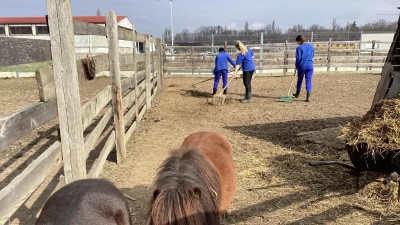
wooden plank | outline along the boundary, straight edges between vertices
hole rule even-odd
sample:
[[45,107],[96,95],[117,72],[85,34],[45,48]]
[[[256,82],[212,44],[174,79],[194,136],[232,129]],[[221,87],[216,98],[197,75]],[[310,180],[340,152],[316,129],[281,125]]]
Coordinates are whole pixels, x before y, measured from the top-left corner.
[[150,47],[150,42],[148,36],[145,41],[145,52],[146,56],[145,65],[146,71],[146,102],[147,110],[150,110],[151,108],[151,70]]
[[158,77],[158,82],[160,85],[161,87],[162,79],[162,72],[163,74],[162,65],[162,58],[163,60],[162,53],[162,44],[161,39],[158,38],[156,43],[157,57],[157,68],[158,74],[157,79]]
[[140,106],[146,99],[146,92],[143,92],[141,96],[139,97],[138,101],[137,106]]
[[[53,66],[42,68],[35,71],[39,92],[39,97],[40,101],[45,102],[55,97],[56,95],[55,88],[54,75]],[[86,79],[85,70],[83,61],[86,60],[94,63],[90,65],[94,68],[95,74],[109,69],[108,53],[103,55],[100,55],[83,59],[77,60],[77,68],[78,76],[82,79]]]
[[145,62],[145,53],[137,53],[135,57],[136,57],[136,63],[143,62]]
[[386,99],[392,99],[399,98],[400,94],[400,73],[399,71],[395,71],[391,73],[393,74],[392,75],[393,79],[391,83],[390,87],[388,87],[388,90],[385,96],[383,97]]
[[[136,50],[136,48],[134,48],[133,55],[133,68],[134,76],[133,83],[135,95],[135,97],[134,101],[136,105],[135,108],[135,118],[137,118],[139,114],[139,110],[137,106],[137,104],[140,92],[139,93],[138,83],[139,81],[138,76],[139,76],[137,67],[138,55],[139,55]],[[132,34],[133,40],[137,41],[137,34],[135,30]],[[129,132],[127,132],[126,135],[126,140],[127,142],[131,135],[131,132],[129,136],[128,137]],[[134,42],[136,46],[136,44],[138,42]]]
[[35,75],[38,87],[39,95],[39,100],[42,102],[46,102],[56,97],[55,86],[53,68],[51,67],[44,67],[46,68],[39,69],[35,71]]
[[91,150],[93,149],[99,138],[102,134],[108,123],[112,117],[112,108],[110,107],[103,116],[97,125],[91,132],[87,137],[85,141],[85,143],[86,159],[89,155]]
[[122,66],[129,65],[133,63],[133,54],[120,54],[120,66]]
[[381,78],[377,86],[373,101],[371,108],[373,108],[380,100],[384,99],[389,87],[390,82],[392,79],[392,74],[394,70],[394,69],[391,63],[389,62],[387,63],[385,63],[385,64],[382,71]]
[[132,30],[126,29],[127,28],[117,27],[118,37],[119,40],[133,41],[132,34]]
[[131,109],[129,109],[127,113],[124,115],[125,127],[127,127],[130,122],[135,118],[136,118],[136,115],[135,115],[137,108],[138,108],[136,104],[132,106]]
[[54,98],[46,103],[38,102],[34,103],[27,106],[7,116],[0,118],[0,151],[4,150],[4,149],[27,134],[31,131],[41,126],[50,120],[57,116],[57,104]]
[[137,33],[136,36],[136,41],[139,42],[145,42],[146,36],[146,35],[141,34]]
[[76,60],[75,55],[74,36],[71,6],[71,1],[66,1],[48,0],[47,3],[48,20],[51,43],[51,47],[56,88],[57,101],[59,118],[65,177],[66,184],[77,180],[86,178],[86,164],[83,133],[81,105],[80,100],[79,87]]
[[132,77],[128,77],[122,80],[121,82],[121,86],[122,92],[125,92],[126,90],[134,88],[134,79],[135,79],[133,75]]
[[4,37],[0,37],[0,66],[9,66],[23,64],[38,62],[47,61],[51,61],[51,56],[50,41],[46,40],[25,39],[21,38]]
[[157,94],[158,87],[155,87],[154,90],[152,97],[152,101],[153,103],[155,96],[156,98],[156,92]]
[[136,98],[136,94],[135,90],[133,90],[127,94],[123,99],[123,104],[122,102],[123,108],[124,111],[134,103],[135,103]]
[[103,26],[97,24],[89,23],[77,20],[73,20],[73,31],[75,35],[89,35],[106,36],[106,28]]
[[110,76],[112,80],[112,98],[114,113],[114,121],[116,136],[117,164],[121,164],[125,163],[127,158],[126,153],[125,137],[124,122],[124,118],[122,102],[121,77],[120,72],[119,51],[118,32],[117,28],[118,28],[115,11],[114,13],[113,11],[108,13],[106,19],[107,31],[107,35],[109,50],[110,72]]
[[98,178],[103,168],[109,154],[115,145],[116,140],[115,139],[115,131],[112,131],[103,148],[99,156],[95,161],[92,166],[88,174],[88,178]]
[[126,133],[126,142],[129,140],[133,133],[137,128],[138,127],[137,124],[139,124],[135,121],[131,126]]
[[50,173],[57,161],[61,156],[61,142],[57,142],[52,145],[42,154],[34,161],[30,163],[26,169],[25,169],[16,177],[4,188],[0,192],[0,224],[5,224],[9,219],[18,209],[30,196],[44,180]]
[[144,105],[141,110],[136,121],[139,123],[142,119],[144,115],[145,114],[147,109],[145,108],[147,108],[146,105]]
[[82,107],[83,109],[82,119],[83,129],[85,129],[90,126],[90,125],[93,121],[93,120],[110,102],[112,97],[111,96],[111,85],[108,85],[97,94],[88,102]]

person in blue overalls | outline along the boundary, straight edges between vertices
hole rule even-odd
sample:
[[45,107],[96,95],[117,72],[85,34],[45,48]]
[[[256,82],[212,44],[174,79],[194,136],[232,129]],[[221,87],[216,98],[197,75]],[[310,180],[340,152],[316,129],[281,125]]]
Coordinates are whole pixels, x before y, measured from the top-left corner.
[[253,58],[254,54],[251,49],[245,46],[241,41],[237,40],[236,42],[235,40],[235,46],[240,52],[237,57],[235,70],[234,75],[235,78],[236,76],[238,71],[242,66],[243,76],[243,83],[245,87],[245,91],[246,93],[244,99],[240,100],[241,103],[248,103],[250,102],[252,97],[251,82],[252,77],[255,70],[255,66]]
[[304,39],[302,35],[297,35],[296,40],[297,44],[299,45],[296,50],[296,68],[298,72],[297,88],[296,93],[293,94],[294,97],[297,98],[299,97],[302,86],[302,84],[304,76],[305,76],[306,86],[307,95],[306,96],[306,102],[310,102],[311,98],[312,84],[312,78],[314,70],[313,62],[314,58],[314,49],[312,45],[308,43],[305,43]]
[[223,82],[223,87],[224,89],[223,94],[227,95],[227,87],[226,87],[228,83],[228,64],[227,66],[228,60],[232,66],[235,67],[235,63],[231,58],[225,51],[225,49],[221,47],[220,49],[219,47],[219,53],[216,57],[215,60],[215,67],[213,72],[215,77],[214,81],[213,94],[214,95],[216,94],[221,76],[222,76]]

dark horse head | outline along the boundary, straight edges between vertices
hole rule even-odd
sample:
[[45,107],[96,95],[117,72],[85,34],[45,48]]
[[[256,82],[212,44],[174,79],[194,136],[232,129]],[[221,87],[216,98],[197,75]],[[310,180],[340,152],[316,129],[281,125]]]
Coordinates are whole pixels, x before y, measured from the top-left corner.
[[165,160],[159,171],[154,184],[154,192],[151,200],[151,204],[149,214],[149,225],[219,225],[219,215],[220,193],[221,189],[219,176],[211,162],[198,150],[185,150],[183,151],[176,151],[172,153],[170,157]]

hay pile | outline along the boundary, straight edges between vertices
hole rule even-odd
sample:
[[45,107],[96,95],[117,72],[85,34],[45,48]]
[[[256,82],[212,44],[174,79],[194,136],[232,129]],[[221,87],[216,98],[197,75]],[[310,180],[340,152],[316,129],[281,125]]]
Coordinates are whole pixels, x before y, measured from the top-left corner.
[[400,149],[400,99],[386,99],[377,104],[363,117],[347,124],[342,130],[342,135],[339,137],[346,140],[348,145],[354,146],[365,143],[368,147],[367,153],[374,155],[382,152]]

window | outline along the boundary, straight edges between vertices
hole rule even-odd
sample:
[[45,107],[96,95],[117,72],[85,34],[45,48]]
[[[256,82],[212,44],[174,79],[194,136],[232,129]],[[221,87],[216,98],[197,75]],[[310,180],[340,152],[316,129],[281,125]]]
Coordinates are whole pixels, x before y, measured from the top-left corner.
[[32,26],[30,25],[28,26],[9,26],[10,34],[10,35],[14,36],[12,35],[32,35]]
[[0,36],[5,36],[5,27],[4,26],[0,26]]
[[48,27],[47,26],[43,26],[37,25],[36,28],[36,34],[39,35],[48,35],[49,33]]

